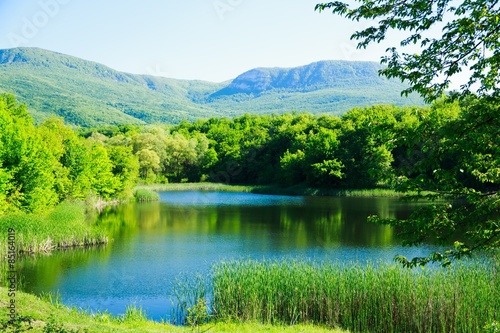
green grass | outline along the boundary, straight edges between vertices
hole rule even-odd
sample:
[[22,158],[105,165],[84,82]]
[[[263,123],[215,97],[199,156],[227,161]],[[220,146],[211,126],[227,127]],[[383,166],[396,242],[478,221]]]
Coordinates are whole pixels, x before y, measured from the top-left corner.
[[134,197],[136,201],[142,202],[157,201],[159,200],[159,196],[157,192],[153,190],[146,188],[137,188],[134,192]]
[[500,278],[498,274],[499,264],[459,264],[450,269],[409,270],[396,265],[382,264],[376,265],[316,263],[305,261],[260,261],[245,260],[219,263],[214,267],[212,311],[219,320],[256,321],[269,324],[286,324],[311,323],[347,329],[358,332],[481,332],[485,326],[500,319]]
[[28,253],[46,253],[58,249],[84,246],[88,246],[107,243],[108,239],[104,232],[94,229],[86,220],[85,207],[84,203],[78,202],[66,202],[61,204],[45,215],[40,215],[20,213],[7,215],[0,218],[0,249],[5,250],[9,227],[15,229],[15,243],[17,252]]
[[330,189],[312,188],[302,185],[298,185],[290,187],[283,187],[276,185],[233,185],[221,183],[213,183],[204,182],[200,183],[175,183],[147,185],[141,185],[136,187],[136,191],[143,190],[147,190],[159,192],[162,191],[193,191],[197,190],[202,191],[240,192],[266,194],[289,195],[322,196],[353,197],[403,197],[405,194],[389,189],[383,189],[379,188],[373,189]]
[[233,192],[253,192],[260,187],[254,186],[236,185],[232,185],[221,183],[214,183],[203,182],[199,183],[176,183],[162,184],[144,185],[140,185],[136,187],[136,191],[143,190],[148,190],[157,192],[166,191],[210,191]]
[[[332,330],[319,326],[306,325],[286,326],[263,324],[252,322],[229,322],[225,321],[208,323],[196,328],[175,326],[169,324],[150,321],[146,319],[142,309],[132,306],[127,309],[125,315],[115,317],[106,312],[90,315],[78,309],[65,307],[56,299],[47,298],[43,299],[26,293],[18,292],[15,297],[17,314],[19,319],[26,318],[26,322],[18,321],[22,328],[17,332],[22,332],[30,326],[33,328],[27,332],[72,332],[107,333],[111,332],[120,333],[124,332],[150,333],[165,332],[180,333],[203,332],[224,332],[258,333],[262,332],[273,333],[297,333],[301,332],[320,333],[341,333],[347,331],[337,330]],[[7,307],[9,300],[6,288],[0,288],[0,332],[14,332],[13,326],[3,327],[9,322]]]

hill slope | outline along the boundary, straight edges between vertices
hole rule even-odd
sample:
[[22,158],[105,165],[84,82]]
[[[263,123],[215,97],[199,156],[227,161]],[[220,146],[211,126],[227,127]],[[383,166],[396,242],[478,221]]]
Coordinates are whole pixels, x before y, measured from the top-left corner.
[[257,68],[244,73],[236,78],[226,87],[211,96],[232,95],[240,93],[258,95],[266,91],[278,89],[293,92],[304,92],[324,89],[352,87],[352,82],[359,86],[370,86],[387,83],[387,81],[378,76],[378,70],[382,67],[376,63],[366,62],[330,61],[322,61],[303,66],[289,69],[279,68]]
[[22,102],[27,104],[32,115],[38,122],[53,114],[61,116],[69,123],[82,126],[129,123],[176,123],[184,119],[191,120],[216,116],[235,116],[246,112],[255,113],[277,113],[295,111],[308,111],[314,113],[327,113],[340,114],[353,107],[374,104],[423,104],[419,98],[405,99],[398,94],[405,87],[398,82],[379,77],[377,72],[381,65],[367,62],[324,61],[296,68],[257,68],[242,74],[231,82],[219,83],[190,80],[181,80],[119,72],[103,65],[58,53],[35,48],[0,49],[0,92],[13,93]]

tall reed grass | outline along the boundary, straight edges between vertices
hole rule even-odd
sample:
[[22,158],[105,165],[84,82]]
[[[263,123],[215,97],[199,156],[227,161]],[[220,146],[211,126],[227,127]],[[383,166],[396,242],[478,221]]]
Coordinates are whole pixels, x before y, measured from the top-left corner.
[[354,332],[481,332],[487,324],[500,320],[500,282],[498,262],[458,264],[448,269],[435,268],[422,270],[411,270],[392,264],[357,264],[323,263],[296,260],[274,261],[241,260],[218,263],[213,267],[213,287],[212,314],[215,318],[226,320],[256,321],[277,324],[312,323],[344,328]]
[[277,185],[233,185],[221,183],[212,183],[203,182],[199,183],[180,183],[158,184],[137,186],[136,191],[146,190],[159,192],[164,191],[209,191],[232,192],[240,192],[266,194],[304,196],[323,196],[346,197],[401,197],[406,195],[391,189],[385,188],[363,189],[340,189],[318,188],[312,188],[301,184],[289,187],[284,187]]
[[46,215],[23,214],[23,213],[6,215],[0,218],[0,247],[5,248],[7,240],[7,230],[12,227],[15,231],[15,245],[17,253],[46,253],[56,249],[60,249],[72,247],[85,246],[107,243],[108,240],[105,232],[92,227],[86,220],[84,203],[72,202],[65,202],[56,207],[56,208]]
[[171,323],[179,325],[180,324],[187,324],[190,310],[194,308],[197,303],[201,299],[206,300],[210,293],[211,283],[210,276],[199,273],[192,276],[184,274],[180,274],[173,282],[172,287],[172,293],[171,298],[173,309],[170,315],[170,319]]
[[156,191],[150,190],[146,188],[142,188],[134,191],[134,197],[136,201],[143,202],[158,201],[159,199],[159,195]]

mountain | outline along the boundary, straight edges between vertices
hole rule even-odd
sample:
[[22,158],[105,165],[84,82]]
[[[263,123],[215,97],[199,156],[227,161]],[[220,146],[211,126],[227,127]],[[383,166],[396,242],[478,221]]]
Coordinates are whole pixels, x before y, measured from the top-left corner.
[[366,62],[330,61],[322,61],[303,66],[289,69],[281,68],[259,68],[253,69],[239,76],[231,82],[228,86],[213,94],[212,96],[230,95],[241,94],[239,93],[258,95],[270,90],[284,90],[292,92],[306,92],[334,88],[340,88],[351,87],[354,82],[356,87],[367,86],[371,86],[375,84],[383,84],[387,81],[378,76],[378,70],[382,67],[376,63]]
[[278,113],[296,111],[308,111],[314,113],[342,114],[352,107],[376,104],[420,105],[424,102],[418,98],[401,98],[399,92],[406,87],[396,80],[388,80],[378,76],[379,64],[370,62],[322,61],[295,68],[256,68],[242,74],[230,82],[216,83],[193,80],[181,80],[119,72],[101,64],[58,53],[36,48],[16,48],[0,50],[0,92],[13,93],[22,102],[28,105],[30,112],[38,123],[50,115],[62,116],[68,123],[81,126],[92,126],[115,124],[177,123],[184,119],[193,120],[200,118],[240,115],[244,113]]

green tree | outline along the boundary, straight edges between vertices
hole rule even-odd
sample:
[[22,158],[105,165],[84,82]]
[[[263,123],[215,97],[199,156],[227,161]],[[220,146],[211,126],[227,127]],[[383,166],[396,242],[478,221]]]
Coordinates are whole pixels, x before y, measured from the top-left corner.
[[133,148],[134,154],[144,149],[148,149],[155,152],[162,162],[165,158],[166,153],[165,150],[165,139],[166,133],[163,132],[159,133],[144,132],[137,135],[133,137]]
[[[471,254],[475,250],[496,248],[500,246],[499,200],[500,130],[500,1],[470,0],[457,1],[447,0],[427,1],[357,0],[358,6],[352,7],[348,4],[340,1],[319,4],[315,8],[320,11],[330,8],[335,13],[356,21],[365,19],[375,23],[364,30],[355,32],[351,38],[359,41],[358,47],[363,48],[371,43],[383,41],[391,30],[405,31],[406,35],[399,45],[388,49],[388,54],[380,61],[388,66],[380,72],[385,76],[398,78],[408,83],[410,87],[402,93],[418,92],[428,101],[435,101],[445,93],[460,72],[469,69],[468,77],[458,90],[450,94],[451,100],[459,98],[461,111],[458,117],[445,121],[440,128],[434,126],[439,117],[426,121],[421,118],[416,135],[407,139],[408,156],[412,156],[409,177],[401,182],[401,191],[417,190],[418,194],[410,199],[426,198],[435,202],[416,211],[407,221],[393,220],[381,220],[373,216],[371,220],[398,226],[406,237],[406,244],[418,244],[435,237],[444,244],[453,246],[443,252],[435,252],[426,257],[418,257],[411,260],[400,256],[398,260],[408,266],[422,265],[435,260],[447,266],[453,259]],[[421,52],[404,51],[413,44],[419,45]],[[436,32],[435,28],[441,28],[441,33]],[[432,193],[423,195],[424,190]]]
[[[139,158],[140,170],[140,175],[143,179],[147,178],[147,182],[159,181],[160,182],[165,181],[163,174],[165,173],[164,164],[167,158],[166,143],[166,138],[168,134],[162,127],[156,126],[150,126],[143,128],[143,132],[133,136],[131,142],[134,154]],[[122,139],[126,142],[126,136]],[[158,164],[156,163],[156,159],[158,159]]]
[[294,153],[291,153],[290,150],[287,150],[280,159],[281,177],[281,182],[287,185],[294,185],[306,181],[305,166],[305,153],[301,149],[297,149]]
[[89,169],[93,171],[90,175],[90,184],[91,194],[94,194],[105,199],[109,199],[117,193],[121,187],[120,181],[112,172],[114,166],[108,155],[106,148],[101,144],[97,142],[92,143],[88,142],[86,143],[90,145],[89,152]]
[[[340,181],[343,177],[343,164],[338,159],[338,155],[339,141],[337,137],[339,130],[335,128],[324,127],[326,117],[320,119],[314,118],[312,125],[305,127],[303,131],[298,132],[291,144],[291,149],[287,150],[281,158],[280,161],[282,181],[287,185],[292,185],[306,181],[309,185],[324,187],[338,187]],[[335,123],[335,127],[339,127],[340,119],[334,117]],[[328,123],[332,125],[333,121]]]
[[0,169],[0,178],[0,202],[4,201],[0,210],[5,210],[5,208],[16,209],[32,212],[40,212],[57,203],[57,196],[53,188],[54,178],[52,171],[54,160],[47,145],[43,141],[43,137],[35,126],[24,105],[19,105],[12,95],[2,94],[0,98]]
[[[335,13],[354,21],[367,20],[374,24],[363,30],[355,32],[350,38],[359,41],[358,48],[366,48],[370,43],[383,41],[391,30],[405,31],[406,35],[398,47],[394,46],[388,49],[388,54],[382,58],[382,62],[388,66],[380,72],[385,76],[399,78],[409,83],[410,87],[404,91],[405,95],[414,91],[419,93],[429,102],[441,97],[449,87],[453,79],[466,68],[470,70],[468,80],[460,87],[460,93],[466,95],[475,90],[479,96],[498,96],[500,92],[499,78],[500,62],[499,58],[500,40],[500,5],[499,1],[483,0],[430,0],[399,1],[389,0],[356,0],[359,6],[352,8],[349,4],[339,1],[317,4],[315,9],[321,11],[330,9]],[[408,45],[419,45],[421,52],[404,51]],[[441,27],[441,32],[436,31]]]
[[108,154],[112,164],[112,173],[117,179],[117,192],[124,197],[131,197],[133,190],[139,176],[139,162],[137,156],[133,154],[131,147],[127,146],[108,146],[107,148]]
[[54,177],[54,188],[58,196],[58,202],[61,202],[71,196],[71,190],[73,186],[69,176],[70,172],[69,168],[65,167],[62,162],[62,158],[66,151],[65,141],[72,139],[70,138],[76,139],[76,135],[72,129],[64,124],[62,118],[51,117],[47,119],[39,126],[39,130],[41,133],[43,142],[49,147],[54,159],[52,170]]
[[9,190],[10,185],[9,182],[9,177],[8,173],[4,169],[0,167],[0,215],[4,213],[8,209],[7,194]]
[[381,184],[387,184],[390,180],[393,172],[392,165],[393,160],[392,151],[395,145],[395,135],[394,128],[396,124],[396,120],[393,114],[395,108],[387,106],[375,106],[368,108],[360,108],[352,109],[342,117],[342,130],[340,136],[340,159],[344,166],[345,177],[344,186],[352,188],[372,188]]
[[[197,161],[197,151],[198,141],[195,139],[189,139],[178,133],[168,137],[165,142],[166,152],[166,157],[164,161],[164,170],[167,176],[176,181],[180,181],[187,172],[188,168],[195,165]],[[208,141],[207,143],[207,149],[208,147]]]
[[65,138],[63,142],[64,146],[64,152],[60,159],[62,165],[68,172],[69,186],[71,187],[64,191],[66,192],[68,197],[78,199],[84,199],[90,195],[92,184],[92,170],[89,162],[91,157],[90,150],[85,139],[73,135],[68,138]]
[[144,148],[137,152],[136,155],[138,159],[140,176],[148,183],[152,183],[156,180],[157,174],[161,168],[160,163],[160,159],[155,151],[151,150],[147,148]]

